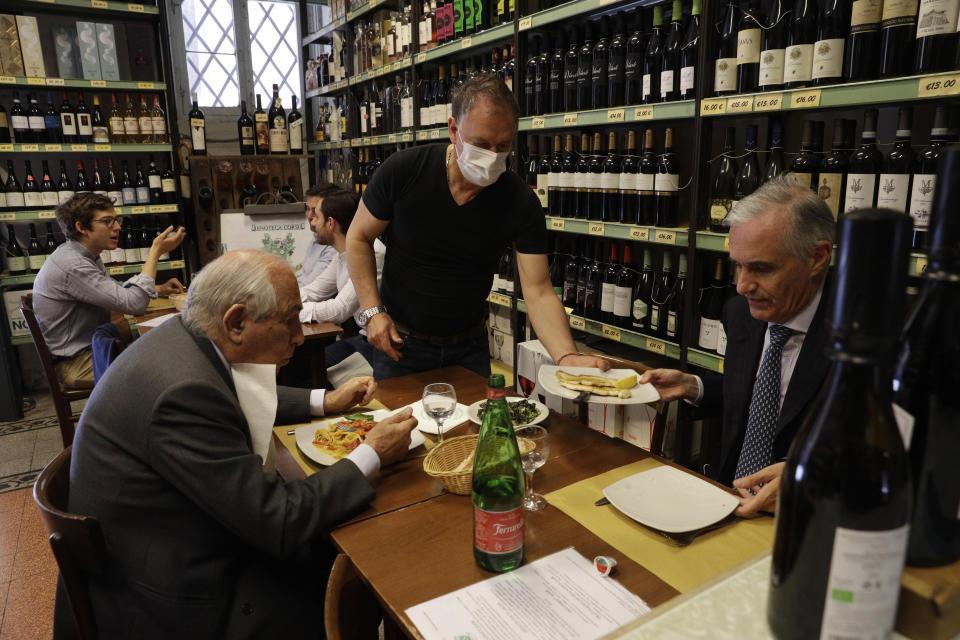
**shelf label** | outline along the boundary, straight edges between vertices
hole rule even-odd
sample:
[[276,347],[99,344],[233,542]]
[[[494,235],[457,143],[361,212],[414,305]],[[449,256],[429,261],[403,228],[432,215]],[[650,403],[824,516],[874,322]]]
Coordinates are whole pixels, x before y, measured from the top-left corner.
[[0,144],[0,151],[13,152],[14,150],[14,145],[11,143],[6,143],[4,144]]
[[425,52],[421,52],[416,55],[416,61],[418,64],[426,61],[426,54]]
[[28,152],[34,152],[39,151],[39,144],[21,144],[21,151]]
[[134,206],[130,207],[130,213],[133,214],[145,214],[146,212],[146,207],[144,206]]
[[722,358],[718,360],[717,371],[722,374],[724,373],[724,359]]
[[154,89],[155,87],[155,83],[153,82],[138,82],[137,85],[138,89]]
[[45,211],[41,211],[37,214],[39,219],[50,219],[55,218],[55,210],[47,210]]
[[821,91],[819,88],[814,90],[800,91],[793,92],[791,95],[791,108],[807,108],[818,107],[820,103]]
[[125,268],[121,266],[117,266],[113,267],[109,267],[107,272],[111,275],[121,275],[125,273]]
[[143,13],[145,9],[143,4],[135,3],[127,3],[128,10],[132,12]]
[[727,99],[726,112],[729,113],[741,113],[750,112],[753,110],[754,98],[753,96],[742,96]]
[[545,127],[545,117],[534,117],[532,121],[532,129],[541,129]]
[[915,273],[918,275],[923,275],[927,268],[927,258],[923,256],[918,256],[916,260],[915,269]]
[[180,269],[184,267],[184,261],[182,260],[176,260],[169,263],[169,267],[172,269]]
[[112,145],[110,144],[95,144],[94,147],[94,151],[111,151],[112,149]]
[[666,345],[664,342],[650,338],[646,338],[646,349],[652,352],[654,352],[662,355],[666,355]]
[[954,95],[960,93],[960,74],[953,74],[931,78],[923,78],[919,79],[918,88],[918,97],[921,98]]
[[607,109],[607,122],[614,123],[620,123],[624,122],[625,118],[625,109]]
[[27,78],[27,85],[45,85],[46,83],[45,78],[40,78],[31,77]]
[[511,301],[509,297],[505,295],[491,292],[488,297],[488,301],[496,305],[510,307],[511,305]]
[[701,101],[701,116],[711,116],[724,114],[726,110],[727,101],[724,97],[717,99],[709,99]]
[[574,329],[582,330],[586,330],[586,324],[584,318],[575,316],[570,316],[569,321],[570,327]]
[[645,242],[649,241],[649,229],[645,227],[630,227],[630,240],[637,241],[641,241]]
[[412,141],[412,135],[408,133],[404,134],[402,134],[401,139],[402,142],[408,142]]
[[519,23],[519,30],[522,31],[532,28],[532,16],[528,16],[521,19]]
[[462,39],[461,49],[466,49],[472,47],[472,37],[466,37]]
[[773,94],[756,96],[754,100],[754,111],[769,111],[780,110],[782,105],[782,93]]
[[564,219],[560,218],[550,218],[550,229],[557,231],[564,231],[565,227],[565,223]]
[[46,86],[64,86],[64,78],[46,78]]
[[12,221],[16,220],[16,214],[14,213],[0,213],[0,221]]
[[351,20],[353,20],[354,16],[354,12],[352,11],[348,11],[346,15],[348,21]]
[[634,112],[634,120],[652,120],[654,117],[654,106],[645,106],[643,107],[637,107]]
[[614,327],[610,327],[606,325],[602,325],[601,330],[603,337],[613,340],[617,341],[621,341],[621,333],[620,329]]
[[439,139],[440,135],[440,129],[435,129],[431,131],[430,132],[429,137],[432,139]]
[[578,122],[578,113],[566,113],[563,118],[563,122],[564,126],[577,126]]
[[152,213],[160,213],[173,212],[177,211],[177,205],[151,205],[148,210]]
[[655,240],[657,243],[668,244],[674,245],[676,241],[676,232],[672,231],[657,229],[655,236]]
[[104,0],[91,0],[91,6],[94,8],[104,9],[108,8],[108,3]]
[[87,145],[85,144],[71,144],[70,146],[70,150],[74,152],[83,152],[87,151]]
[[44,144],[44,151],[50,152],[51,151],[62,151],[62,144],[51,143],[53,144]]
[[724,239],[724,251],[729,252],[730,245],[729,240],[729,236],[725,236]]
[[5,84],[16,84],[16,77],[10,76],[0,75],[0,83]]
[[395,143],[397,142],[397,138],[396,134],[390,134],[388,137],[388,141],[391,143]]
[[597,235],[604,236],[604,223],[600,222],[590,222],[588,225],[588,235]]

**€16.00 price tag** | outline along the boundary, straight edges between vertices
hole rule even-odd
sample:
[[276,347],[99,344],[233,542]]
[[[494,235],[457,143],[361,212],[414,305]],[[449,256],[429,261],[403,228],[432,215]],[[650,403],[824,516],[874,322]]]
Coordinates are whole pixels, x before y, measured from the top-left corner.
[[711,116],[724,114],[726,112],[727,100],[723,98],[717,99],[709,99],[701,101],[701,116]]
[[805,108],[818,107],[820,103],[821,93],[821,89],[814,89],[816,90],[800,91],[796,91],[791,94],[791,108]]

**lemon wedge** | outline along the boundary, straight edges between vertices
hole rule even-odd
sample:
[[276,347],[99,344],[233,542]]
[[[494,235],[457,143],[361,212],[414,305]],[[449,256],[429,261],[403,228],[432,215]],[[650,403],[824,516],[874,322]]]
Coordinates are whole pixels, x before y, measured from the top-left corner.
[[616,389],[629,389],[637,385],[637,375],[632,375],[625,378],[621,379],[616,382]]

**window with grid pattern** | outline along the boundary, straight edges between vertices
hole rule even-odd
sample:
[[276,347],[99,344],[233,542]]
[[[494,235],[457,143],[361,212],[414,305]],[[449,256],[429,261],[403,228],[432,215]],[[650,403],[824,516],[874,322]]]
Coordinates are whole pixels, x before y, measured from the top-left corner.
[[297,8],[292,3],[264,0],[251,0],[248,4],[254,91],[263,95],[267,104],[272,93],[272,84],[278,84],[280,95],[286,108],[291,106],[288,96],[295,95],[302,104],[299,79],[301,75],[299,32],[297,25]]
[[189,83],[191,93],[197,93],[200,107],[237,107],[240,100],[240,88],[238,82],[238,59],[234,23],[234,10],[232,0],[184,0],[181,6]]

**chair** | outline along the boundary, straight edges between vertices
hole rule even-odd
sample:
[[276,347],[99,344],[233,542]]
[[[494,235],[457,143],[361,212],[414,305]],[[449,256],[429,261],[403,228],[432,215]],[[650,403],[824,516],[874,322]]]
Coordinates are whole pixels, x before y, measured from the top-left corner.
[[61,383],[57,373],[53,358],[47,346],[32,305],[32,294],[21,297],[21,312],[28,326],[46,378],[52,395],[64,447],[71,446],[78,418],[74,417],[70,402],[87,398],[91,395],[91,389],[73,389],[66,387]]
[[72,446],[68,446],[41,471],[34,486],[34,499],[39,508],[42,519],[50,535],[50,544],[60,570],[61,579],[76,625],[76,630],[81,640],[94,640],[97,636],[97,626],[89,594],[86,575],[99,573],[105,561],[106,550],[98,519],[92,517],[73,514],[66,511],[69,492],[69,475]]
[[382,617],[387,628],[388,619],[383,616],[379,605],[372,594],[358,576],[349,557],[344,554],[338,554],[334,560],[325,593],[324,612],[324,623],[327,640],[361,640],[378,638],[378,629],[379,623]]

